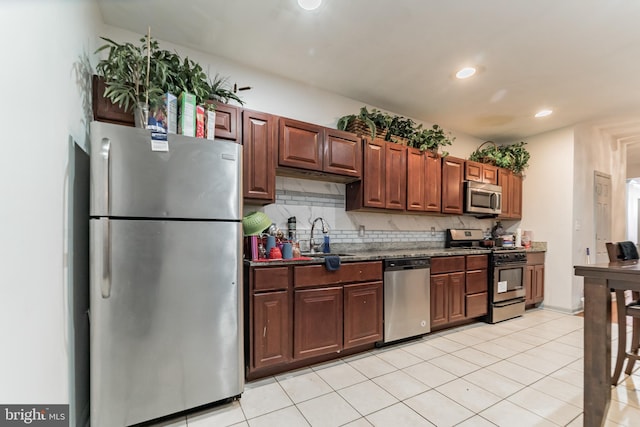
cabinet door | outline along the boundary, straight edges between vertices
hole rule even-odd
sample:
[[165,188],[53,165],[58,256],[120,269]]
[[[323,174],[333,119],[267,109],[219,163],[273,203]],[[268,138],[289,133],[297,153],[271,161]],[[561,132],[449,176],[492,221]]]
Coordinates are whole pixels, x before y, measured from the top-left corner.
[[406,163],[407,147],[393,143],[386,143],[385,164],[385,207],[388,209],[405,210],[406,205],[407,178],[406,173],[407,168]]
[[534,292],[533,287],[535,282],[534,271],[534,265],[527,265],[525,272],[525,305],[531,305],[535,303],[534,298]]
[[510,177],[511,173],[508,169],[500,168],[498,170],[498,183],[502,188],[502,206],[501,213],[498,218],[511,218],[511,181]]
[[456,273],[449,273],[449,281],[448,285],[449,299],[448,304],[449,316],[449,322],[465,319],[465,303],[466,299],[465,286],[465,272],[458,272]]
[[488,313],[488,292],[484,292],[466,296],[466,318],[473,318],[485,315]]
[[463,182],[464,160],[448,156],[442,160],[442,213],[459,214],[463,214]]
[[294,359],[300,359],[341,351],[343,339],[343,302],[342,287],[331,287],[327,288],[295,291],[294,314],[294,350],[293,355]]
[[414,148],[408,148],[407,153],[407,178],[408,182],[407,189],[407,198],[406,202],[407,210],[414,211],[426,211],[426,202],[425,198],[427,193],[427,170],[426,153],[422,152],[418,149]]
[[364,146],[363,185],[364,189],[364,206],[380,208],[385,208],[385,141],[378,139],[370,140],[366,139]]
[[483,182],[483,167],[482,163],[467,160],[465,163],[465,170],[464,179],[470,181]]
[[373,283],[353,284],[344,286],[344,349],[358,346],[363,344],[376,342],[382,340],[383,322],[383,291],[382,282],[375,282]]
[[[441,188],[442,176],[441,174],[442,164],[440,155],[427,151],[425,156],[426,168],[425,204],[425,211],[430,212],[441,212]],[[407,184],[412,186],[412,180],[408,178],[408,180],[411,184]],[[412,175],[408,175],[409,178]]]
[[325,128],[324,153],[324,165],[323,169],[325,172],[332,173],[360,178],[362,174],[362,143],[359,137],[352,133],[331,129]]
[[522,177],[519,175],[511,173],[510,188],[511,198],[510,202],[511,210],[511,218],[516,219],[521,219],[522,215]]
[[493,184],[497,184],[498,179],[497,172],[498,167],[491,165],[487,164],[483,164],[482,173],[482,182],[487,183]]
[[534,265],[534,280],[533,289],[534,301],[536,304],[542,302],[544,298],[544,265]]
[[316,125],[285,118],[279,118],[279,138],[278,151],[279,166],[291,167],[319,171],[323,171],[323,127]]
[[431,293],[430,297],[431,315],[431,325],[432,327],[448,323],[448,294],[447,290],[448,276],[446,273],[441,275],[432,275],[430,279],[430,289]]
[[253,353],[253,365],[255,369],[289,362],[291,358],[291,329],[289,313],[288,291],[279,291],[253,295],[253,342],[251,346]]
[[246,110],[242,112],[243,120],[243,195],[245,199],[257,200],[266,203],[275,203],[275,171],[276,155],[275,151],[276,123],[275,117],[269,114]]
[[211,101],[207,101],[216,105],[215,127],[215,138],[227,139],[237,141],[239,141],[240,115],[240,108],[230,105]]

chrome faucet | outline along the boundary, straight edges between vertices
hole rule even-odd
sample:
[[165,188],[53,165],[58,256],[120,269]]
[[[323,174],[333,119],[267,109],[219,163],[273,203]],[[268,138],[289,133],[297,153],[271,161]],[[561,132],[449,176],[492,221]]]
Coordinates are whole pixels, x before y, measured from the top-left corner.
[[325,234],[329,232],[328,226],[325,220],[321,217],[317,217],[312,223],[310,238],[310,253],[314,254],[316,250],[320,248],[322,244],[318,245],[317,246],[314,242],[314,233],[315,225],[318,220],[320,220],[322,225],[322,230],[323,234]]

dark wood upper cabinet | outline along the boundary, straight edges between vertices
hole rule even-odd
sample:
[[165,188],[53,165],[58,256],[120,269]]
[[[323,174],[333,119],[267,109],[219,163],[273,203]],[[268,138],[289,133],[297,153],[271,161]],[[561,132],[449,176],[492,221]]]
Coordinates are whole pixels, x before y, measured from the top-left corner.
[[451,214],[463,214],[463,188],[464,168],[465,160],[449,156],[442,158],[442,199],[441,212]]
[[405,146],[393,143],[386,143],[385,150],[385,207],[388,209],[405,210],[406,206],[407,177],[406,173],[407,167],[407,147]]
[[266,204],[275,202],[275,188],[276,144],[277,118],[269,114],[247,110],[242,111],[243,129],[243,197],[249,201]]
[[362,140],[354,134],[347,132],[333,129],[325,128],[324,155],[324,159],[323,171],[325,172],[356,177],[361,177],[362,173]]
[[497,184],[497,167],[493,165],[467,160],[465,162],[465,180],[472,181],[494,184]]
[[318,171],[322,171],[323,165],[323,155],[324,127],[287,118],[280,117],[279,124],[278,165],[288,167]]
[[504,168],[498,168],[498,183],[502,188],[502,212],[499,216],[499,218],[510,219],[521,219],[522,215],[522,176]]
[[421,151],[415,148],[407,148],[407,196],[406,207],[408,211],[440,212],[441,200],[441,166],[440,155],[427,151]]
[[241,139],[240,131],[241,127],[241,109],[234,106],[213,101],[205,101],[205,102],[214,104],[216,109],[215,138],[226,139],[236,141],[240,141]]
[[113,104],[108,98],[104,97],[104,92],[106,88],[104,78],[93,74],[92,79],[92,105],[94,120],[104,122],[112,123],[127,126],[134,126],[134,116],[132,111],[127,112],[116,104]]
[[367,207],[381,208],[385,208],[386,195],[385,188],[385,141],[378,139],[370,140],[366,138],[364,146],[363,178],[361,182],[363,187],[362,204]]

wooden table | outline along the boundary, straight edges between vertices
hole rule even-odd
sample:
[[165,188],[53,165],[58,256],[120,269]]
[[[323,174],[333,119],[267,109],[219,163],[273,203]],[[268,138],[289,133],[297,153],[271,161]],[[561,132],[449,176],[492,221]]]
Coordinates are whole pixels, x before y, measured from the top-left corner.
[[575,266],[575,275],[584,277],[584,294],[585,298],[584,325],[584,426],[590,427],[604,425],[610,401],[611,385],[611,289],[620,289],[640,291],[640,265],[636,260],[593,265]]

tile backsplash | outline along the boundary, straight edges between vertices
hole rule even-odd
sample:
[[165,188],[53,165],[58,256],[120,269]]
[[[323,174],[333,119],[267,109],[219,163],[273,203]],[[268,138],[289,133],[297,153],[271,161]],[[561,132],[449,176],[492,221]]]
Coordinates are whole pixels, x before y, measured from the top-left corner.
[[[495,222],[491,219],[480,219],[470,216],[414,214],[377,212],[345,212],[345,184],[309,180],[276,176],[276,203],[264,206],[245,205],[244,210],[245,215],[256,210],[264,211],[278,227],[286,234],[288,217],[295,216],[297,221],[297,237],[302,243],[303,251],[308,248],[312,221],[321,216],[328,224],[331,243],[344,250],[351,248],[364,249],[369,246],[384,243],[384,247],[444,247],[445,229],[452,228],[473,228],[485,230],[492,227]],[[314,234],[319,238],[322,234],[318,223]]]

